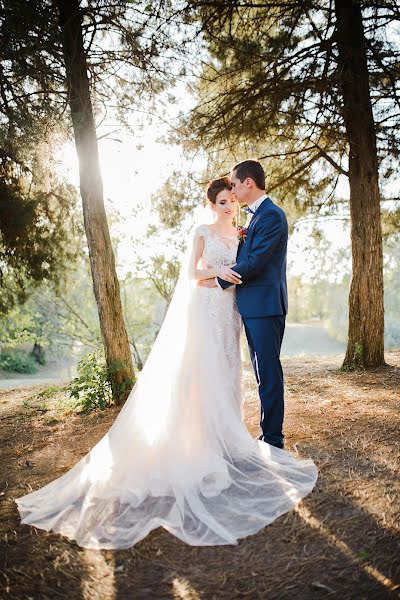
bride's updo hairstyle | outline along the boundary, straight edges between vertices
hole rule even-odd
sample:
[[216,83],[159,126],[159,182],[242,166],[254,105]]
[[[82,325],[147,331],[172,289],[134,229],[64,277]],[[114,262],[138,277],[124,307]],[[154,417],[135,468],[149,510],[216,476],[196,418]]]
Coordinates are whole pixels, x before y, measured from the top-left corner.
[[212,180],[208,185],[206,193],[207,199],[210,204],[216,204],[216,200],[218,193],[224,190],[231,190],[232,186],[229,177],[223,177],[216,179]]

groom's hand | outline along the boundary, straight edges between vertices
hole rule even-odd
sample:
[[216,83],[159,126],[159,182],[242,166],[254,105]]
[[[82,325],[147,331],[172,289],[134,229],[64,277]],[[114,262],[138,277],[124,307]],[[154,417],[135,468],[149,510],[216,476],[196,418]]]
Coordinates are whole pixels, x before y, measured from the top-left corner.
[[241,275],[233,270],[232,271],[232,267],[235,265],[232,265],[228,266],[223,266],[218,269],[218,277],[223,280],[230,283],[238,285],[242,283],[241,279]]
[[197,283],[198,286],[203,287],[213,288],[217,287],[217,285],[215,281],[215,279],[208,279],[204,280],[199,280]]

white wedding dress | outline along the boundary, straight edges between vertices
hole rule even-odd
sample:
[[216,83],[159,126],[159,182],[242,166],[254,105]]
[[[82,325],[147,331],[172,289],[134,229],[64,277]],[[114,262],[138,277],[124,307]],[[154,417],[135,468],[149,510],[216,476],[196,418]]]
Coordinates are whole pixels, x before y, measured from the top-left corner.
[[205,224],[196,229],[171,305],[157,339],[136,385],[112,427],[94,448],[67,473],[44,487],[16,500],[23,523],[62,534],[86,548],[127,548],[141,540],[152,530],[160,526],[190,545],[236,544],[237,540],[256,532],[296,505],[315,485],[318,470],[312,460],[298,460],[289,453],[252,438],[242,420],[240,339],[241,321],[236,305],[234,287],[224,291],[217,288],[198,287],[193,280],[194,256],[199,237],[203,236],[205,242],[202,259],[205,268],[235,263],[237,236],[219,237]]

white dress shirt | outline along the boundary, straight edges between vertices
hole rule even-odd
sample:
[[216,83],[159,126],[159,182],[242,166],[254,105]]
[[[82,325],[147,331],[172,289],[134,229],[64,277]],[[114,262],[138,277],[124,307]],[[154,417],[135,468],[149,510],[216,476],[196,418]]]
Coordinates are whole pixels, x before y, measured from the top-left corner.
[[248,204],[248,208],[249,208],[255,213],[256,211],[262,203],[268,197],[267,194],[264,194],[251,204]]

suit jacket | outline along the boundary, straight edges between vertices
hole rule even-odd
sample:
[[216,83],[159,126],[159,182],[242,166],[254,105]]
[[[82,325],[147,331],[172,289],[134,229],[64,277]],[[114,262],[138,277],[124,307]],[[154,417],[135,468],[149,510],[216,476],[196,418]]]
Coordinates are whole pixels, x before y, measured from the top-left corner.
[[[237,264],[232,268],[242,276],[242,284],[236,285],[236,296],[238,308],[242,317],[257,317],[286,315],[288,310],[288,300],[286,274],[288,229],[287,219],[283,210],[272,202],[271,198],[266,198],[255,212],[249,225],[246,240],[239,245],[237,256]],[[219,285],[224,289],[232,285],[218,277]]]

